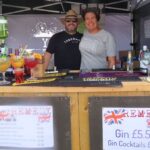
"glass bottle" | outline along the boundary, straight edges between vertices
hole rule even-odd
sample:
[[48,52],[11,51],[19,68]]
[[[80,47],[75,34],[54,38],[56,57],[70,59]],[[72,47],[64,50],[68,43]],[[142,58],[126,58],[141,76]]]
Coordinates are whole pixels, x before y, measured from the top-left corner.
[[128,51],[127,65],[127,70],[129,73],[133,73],[133,64],[132,55],[132,51]]
[[149,62],[149,56],[150,58],[149,54],[150,56],[150,52],[147,46],[145,44],[140,52],[139,60],[140,62],[140,70],[144,73],[148,72],[147,71],[147,67]]
[[3,39],[4,41],[8,36],[8,22],[6,17],[1,15],[0,16],[0,41],[1,39],[3,43]]

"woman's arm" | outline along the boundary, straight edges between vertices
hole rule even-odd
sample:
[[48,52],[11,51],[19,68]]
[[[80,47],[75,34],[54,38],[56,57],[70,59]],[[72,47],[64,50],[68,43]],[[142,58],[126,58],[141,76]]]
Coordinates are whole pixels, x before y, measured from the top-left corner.
[[112,69],[114,65],[115,67],[116,64],[116,56],[109,56],[108,59],[108,68]]

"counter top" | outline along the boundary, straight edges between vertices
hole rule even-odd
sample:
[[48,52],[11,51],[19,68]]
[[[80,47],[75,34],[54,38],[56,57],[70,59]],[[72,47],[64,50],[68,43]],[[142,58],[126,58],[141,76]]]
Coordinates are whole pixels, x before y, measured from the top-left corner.
[[68,93],[81,92],[88,92],[92,93],[93,92],[109,92],[130,91],[146,91],[150,92],[150,83],[145,81],[141,81],[137,82],[122,82],[123,87],[70,87],[51,87],[45,86],[47,87],[41,86],[0,86],[0,93],[16,93],[20,92],[27,93],[46,93],[48,92],[53,93],[51,92],[55,93],[70,92]]
[[[99,72],[94,72],[84,73],[78,74],[80,73],[71,74],[65,73],[53,74],[49,74],[48,77],[50,80],[56,77],[57,79],[55,82],[47,81],[43,83],[23,85],[15,86],[11,85],[7,86],[0,86],[0,93],[80,93],[84,93],[89,92],[87,93],[98,92],[116,92],[125,91],[130,92],[134,91],[146,92],[150,92],[150,82],[146,81],[146,77],[144,76],[139,78],[139,75],[143,75],[138,73],[140,72],[135,72],[132,74],[127,73],[129,72],[121,71],[101,71]],[[107,80],[108,78],[108,81],[115,78],[117,79],[117,81],[121,82],[121,87],[119,84],[116,86],[109,83],[108,87],[107,85],[101,86],[100,82],[102,78],[103,80],[103,76]],[[97,82],[97,80],[95,81],[94,85],[94,86],[89,83],[90,84],[84,84],[89,82],[87,81],[83,82],[85,81],[82,80],[86,77],[88,80],[91,77],[95,79],[101,79],[100,80],[98,84],[95,85]],[[78,84],[74,84],[72,83],[77,83]],[[43,80],[47,80],[47,78]]]

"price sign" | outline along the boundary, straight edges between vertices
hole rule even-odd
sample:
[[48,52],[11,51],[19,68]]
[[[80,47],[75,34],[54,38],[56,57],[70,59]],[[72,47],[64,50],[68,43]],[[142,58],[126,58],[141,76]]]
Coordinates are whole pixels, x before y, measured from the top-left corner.
[[22,148],[20,147],[27,148],[49,148],[54,146],[53,119],[53,107],[51,106],[0,106],[0,146],[3,147],[13,147]]
[[102,110],[102,117],[103,123],[102,121],[103,131],[103,149],[106,150],[137,150],[135,149],[144,150],[149,150],[150,148],[150,108],[140,108],[112,107],[103,107]]

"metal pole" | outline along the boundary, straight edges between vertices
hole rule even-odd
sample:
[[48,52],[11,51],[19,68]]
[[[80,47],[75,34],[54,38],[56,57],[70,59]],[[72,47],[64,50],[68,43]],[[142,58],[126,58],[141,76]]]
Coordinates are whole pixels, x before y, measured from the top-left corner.
[[2,15],[2,1],[0,0],[0,15]]

